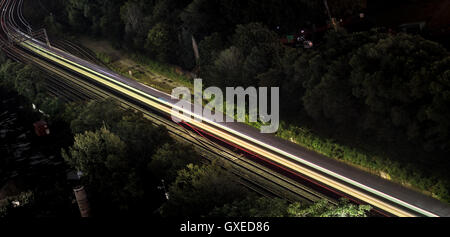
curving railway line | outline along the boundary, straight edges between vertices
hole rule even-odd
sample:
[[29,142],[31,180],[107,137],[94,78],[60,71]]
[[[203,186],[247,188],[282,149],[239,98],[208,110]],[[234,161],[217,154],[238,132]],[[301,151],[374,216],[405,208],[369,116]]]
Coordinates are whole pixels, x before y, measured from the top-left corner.
[[[302,188],[318,191],[328,196],[345,197],[357,202],[371,205],[379,212],[385,215],[406,217],[423,216],[435,217],[442,216],[450,216],[450,207],[440,201],[336,161],[330,159],[271,135],[258,133],[260,132],[244,124],[237,123],[215,122],[211,118],[202,116],[186,110],[184,115],[176,115],[185,122],[175,125],[169,118],[178,100],[172,99],[169,95],[122,76],[108,69],[82,59],[52,46],[40,39],[39,35],[45,35],[45,31],[36,34],[22,14],[22,8],[23,0],[1,0],[0,6],[1,12],[1,27],[3,32],[0,36],[2,50],[12,59],[36,65],[54,72],[66,73],[79,78],[83,78],[82,88],[92,87],[94,91],[99,88],[107,92],[105,96],[118,98],[133,107],[148,111],[148,115],[158,114],[160,119],[165,123],[182,130],[188,130],[200,137],[211,146],[220,149],[224,147],[234,149],[243,155],[242,161],[258,163],[258,169],[266,169],[269,174],[276,176],[283,176],[302,184]],[[59,82],[58,78],[53,78],[54,83]]]

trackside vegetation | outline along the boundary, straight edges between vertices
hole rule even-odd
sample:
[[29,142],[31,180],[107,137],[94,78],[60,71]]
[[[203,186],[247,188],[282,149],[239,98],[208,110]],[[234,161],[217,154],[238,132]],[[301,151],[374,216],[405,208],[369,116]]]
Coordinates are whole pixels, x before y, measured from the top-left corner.
[[[327,24],[328,17],[322,1],[288,0],[247,1],[207,0],[159,0],[155,1],[133,0],[118,0],[84,1],[70,0],[59,3],[52,1],[45,5],[61,13],[50,18],[48,14],[28,11],[29,17],[33,19],[47,19],[43,24],[57,33],[62,25],[75,35],[86,34],[86,25],[92,26],[87,31],[93,37],[107,39],[118,47],[135,55],[137,60],[159,72],[188,84],[187,78],[176,76],[174,70],[163,65],[176,65],[196,73],[207,86],[230,87],[279,87],[281,96],[280,115],[283,124],[277,135],[328,157],[337,159],[427,194],[450,204],[450,176],[447,172],[450,162],[447,158],[450,151],[450,68],[450,57],[448,49],[423,35],[402,33],[381,27],[367,15],[359,27],[330,29],[314,34],[314,47],[309,49],[290,47],[282,44],[280,39],[301,29],[311,31]],[[338,0],[330,3],[331,15],[343,18],[359,15],[365,1]],[[193,45],[198,45],[198,59],[194,49]]]
[[[11,96],[19,98],[30,113],[20,113],[21,121],[32,122],[41,119],[47,121],[52,132],[49,137],[32,140],[41,151],[55,157],[60,165],[48,170],[39,171],[37,167],[32,168],[37,176],[25,177],[20,173],[18,178],[22,178],[26,188],[13,195],[8,196],[0,201],[0,217],[10,218],[27,217],[76,217],[80,214],[71,188],[83,184],[88,192],[92,215],[99,217],[149,215],[156,217],[192,217],[215,216],[264,217],[286,216],[293,217],[307,216],[360,217],[367,216],[371,208],[367,206],[359,206],[344,201],[336,206],[322,201],[315,204],[301,203],[289,203],[284,200],[270,197],[260,196],[238,183],[236,177],[224,169],[218,160],[209,163],[190,145],[174,140],[163,127],[156,126],[139,112],[122,109],[117,102],[111,99],[95,101],[73,101],[65,96],[63,100],[50,94],[51,88],[47,74],[30,65],[14,62],[2,57],[0,69],[0,85],[2,106],[5,99],[11,100]],[[17,147],[5,141],[0,148],[8,152],[0,158],[1,170],[0,180],[2,187],[8,179],[5,175],[12,172],[14,160],[10,154],[14,154]],[[78,172],[82,178],[77,181],[67,181],[67,171]],[[37,110],[32,112],[31,103],[35,104]]]

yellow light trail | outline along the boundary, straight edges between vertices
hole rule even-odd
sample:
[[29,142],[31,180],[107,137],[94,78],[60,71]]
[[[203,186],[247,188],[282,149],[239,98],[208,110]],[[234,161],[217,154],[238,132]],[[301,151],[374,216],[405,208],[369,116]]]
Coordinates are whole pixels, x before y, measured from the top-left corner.
[[[206,123],[197,121],[189,116],[179,114],[177,117],[205,131],[225,139],[243,148],[250,150],[255,153],[271,160],[285,167],[309,177],[326,185],[356,198],[364,202],[394,215],[402,217],[415,217],[417,215],[385,202],[384,201],[353,188],[317,172],[299,165],[292,161],[264,149],[238,137],[229,134],[215,127],[222,127],[217,124],[210,125]],[[156,98],[150,99],[147,97],[153,97],[138,90],[92,70],[74,62],[68,63],[68,60],[56,55],[41,47],[27,42],[21,42],[22,46],[40,55],[69,69],[95,80],[105,85],[146,104],[163,112],[168,114],[172,114],[172,109],[173,105],[167,102],[161,101]],[[377,193],[381,196],[426,216],[436,217],[436,215],[384,194]],[[365,187],[366,191],[379,192],[375,190],[371,191],[369,187]],[[299,158],[294,156],[294,160],[302,160]],[[194,117],[199,115],[191,114]],[[221,128],[226,130],[230,128]],[[191,111],[184,111],[189,113]],[[71,65],[76,64],[77,66]]]

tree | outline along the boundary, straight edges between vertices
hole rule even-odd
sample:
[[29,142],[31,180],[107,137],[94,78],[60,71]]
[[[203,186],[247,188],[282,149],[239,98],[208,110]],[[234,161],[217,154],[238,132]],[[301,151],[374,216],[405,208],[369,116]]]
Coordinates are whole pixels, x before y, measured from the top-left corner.
[[217,59],[214,63],[214,66],[210,68],[207,74],[206,82],[209,85],[221,87],[240,85],[239,81],[240,82],[242,78],[244,57],[238,48],[234,47],[225,50],[220,53]]
[[281,44],[276,34],[260,23],[250,23],[246,25],[237,25],[235,32],[232,39],[232,44],[241,51],[243,55],[248,56],[254,48],[260,48],[265,47],[266,50],[271,50],[276,51],[281,49]]
[[45,17],[44,23],[48,34],[54,36],[59,36],[63,31],[63,25],[56,21],[54,14],[49,16]]
[[119,43],[123,38],[124,28],[124,24],[118,16],[120,15],[120,5],[123,4],[124,0],[104,0],[98,9],[101,13],[97,20],[100,35],[101,35],[109,39],[114,43]]
[[172,50],[176,44],[176,41],[173,40],[175,34],[169,27],[169,26],[163,23],[159,23],[152,27],[148,33],[145,46],[150,53],[155,55],[154,57],[162,62],[169,62],[170,59],[174,57],[174,53]]
[[347,88],[351,88],[345,74],[349,70],[346,70],[346,62],[341,59],[333,62],[332,63],[330,72],[323,75],[320,82],[312,87],[308,87],[303,98],[304,106],[306,110],[313,118],[318,119],[324,118],[331,119],[337,123],[345,123],[350,118],[358,116],[358,111],[356,111],[357,105],[354,100],[351,91]]
[[[252,23],[245,25],[238,25],[232,38],[232,42],[233,46],[217,54],[217,49],[212,49],[212,46],[221,42],[212,42],[221,39],[217,34],[207,37],[199,49],[207,51],[202,53],[201,57],[209,57],[201,61],[204,66],[206,80],[211,85],[222,87],[227,86],[241,86],[246,87],[259,85],[259,76],[266,73],[272,69],[280,66],[280,60],[284,49],[278,39],[277,35],[266,27],[259,23]],[[214,63],[211,63],[210,58],[215,58]]]
[[153,1],[148,2],[141,0],[128,0],[124,5],[120,7],[120,15],[122,20],[124,24],[125,36],[125,42],[130,46],[136,49],[141,49],[145,44],[145,40],[147,36],[148,30],[151,26],[151,13],[153,6]]
[[56,97],[43,96],[43,97],[38,105],[40,109],[50,116],[50,120],[51,118],[53,122],[61,119],[63,119],[63,114],[65,109],[65,105],[63,101]]
[[[302,54],[296,61],[294,81],[303,85],[303,91],[300,95],[304,108],[310,117],[320,124],[330,120],[339,128],[373,134],[376,140],[394,142],[402,140],[405,136],[412,144],[421,144],[430,151],[438,151],[446,146],[444,141],[447,136],[446,132],[433,133],[430,126],[435,123],[430,121],[424,113],[431,103],[430,86],[442,84],[434,82],[445,74],[446,58],[449,54],[442,46],[419,37],[403,34],[389,35],[377,30],[350,34],[343,32],[332,32],[327,35],[323,46]],[[446,131],[446,119],[439,119],[441,126],[440,131]],[[291,95],[290,101],[296,101],[295,94]]]
[[201,38],[212,33],[214,28],[219,29],[223,29],[227,22],[221,17],[216,16],[222,16],[220,9],[220,0],[193,0],[184,10],[180,15],[180,17],[184,24],[196,37]]
[[307,207],[299,203],[295,203],[290,205],[287,211],[290,217],[367,217],[368,212],[371,210],[371,207],[366,205],[355,205],[348,202],[348,200],[342,199],[337,206],[329,204],[327,200],[324,199]]
[[122,140],[127,142],[128,147],[127,152],[129,161],[135,164],[139,167],[141,172],[146,172],[147,165],[153,155],[162,145],[173,142],[169,135],[166,128],[161,126],[157,127],[150,121],[143,117],[142,113],[136,113],[128,110],[119,122],[110,125],[112,131],[119,136]]
[[0,70],[1,81],[0,85],[6,89],[11,90],[15,89],[15,82],[17,70],[20,70],[20,65],[9,60],[9,59],[2,63]]
[[127,1],[123,6],[121,6],[120,15],[122,20],[125,24],[125,32],[128,33],[136,33],[144,31],[144,23],[143,21],[144,15],[141,1]]
[[167,143],[158,149],[154,155],[153,154],[152,160],[149,165],[149,169],[153,175],[169,184],[175,181],[176,178],[179,171],[183,169],[189,164],[200,164],[200,157],[195,151],[192,146],[176,143],[171,144]]
[[261,87],[280,87],[280,101],[288,101],[291,103],[281,103],[280,105],[281,117],[288,118],[296,116],[300,116],[303,106],[303,102],[301,96],[304,94],[303,79],[296,69],[296,60],[304,53],[299,50],[290,48],[286,48],[280,60],[279,64],[274,66],[266,72],[259,74],[257,78]]
[[[404,34],[400,34],[396,36],[382,39],[377,42],[364,45],[354,54],[349,62],[352,68],[351,81],[355,96],[364,104],[365,112],[363,118],[365,129],[383,131],[378,137],[396,139],[396,135],[406,137],[412,142],[426,143],[427,151],[440,150],[448,137],[447,132],[439,132],[432,135],[429,118],[423,116],[425,110],[432,103],[430,99],[433,85],[442,84],[438,82],[446,73],[448,64],[448,52],[441,46],[436,43],[425,40],[418,36],[412,36]],[[398,134],[390,135],[390,131],[396,131]],[[446,127],[444,120],[440,120],[444,128]],[[445,99],[440,102],[448,103]],[[424,131],[421,135],[420,130]]]
[[15,87],[18,93],[19,94],[26,97],[27,98],[31,101],[36,102],[34,101],[38,93],[42,92],[43,83],[42,82],[43,75],[35,68],[31,67],[30,65],[26,65],[17,72],[15,82]]
[[185,9],[193,0],[158,0],[154,5],[152,17],[152,21],[153,25],[158,23],[162,23],[167,24],[172,26],[177,25],[181,25],[181,20],[179,16],[184,8]]
[[[87,30],[92,34],[103,36],[115,42],[121,41],[122,32],[125,25],[121,22],[121,18],[116,16],[120,15],[120,7],[124,2],[124,0],[109,0],[87,1],[86,0],[80,1],[69,0],[65,2],[67,16],[59,13],[57,17],[62,19],[61,22],[66,17],[69,24],[73,29],[75,31],[79,33]],[[54,19],[55,15],[52,15],[45,20],[46,25],[51,29],[58,30],[60,24]],[[54,12],[60,12],[59,7],[50,5],[50,9],[55,9]],[[55,33],[59,34],[60,32],[56,31]],[[89,28],[85,27],[89,25]]]
[[204,38],[199,44],[199,65],[202,69],[204,66],[206,71],[208,66],[209,67],[213,65],[219,54],[224,48],[224,43],[219,33],[214,33]]
[[429,87],[432,97],[432,101],[425,110],[426,116],[432,123],[426,132],[426,137],[430,138],[425,146],[431,149],[435,148],[446,151],[450,150],[449,134],[450,126],[450,115],[448,111],[450,104],[450,57],[447,57],[442,60],[434,63],[431,67],[436,74],[436,80],[430,83]]
[[[68,106],[68,110],[66,114],[70,122],[71,127],[73,134],[83,133],[86,131],[94,131],[104,126],[109,127],[121,121],[124,116],[126,112],[120,108],[118,104],[112,99],[109,99],[98,102],[96,101],[91,101],[84,106],[83,104],[79,105],[79,109]],[[71,116],[75,116],[74,118],[70,118]]]
[[129,162],[126,151],[126,145],[120,138],[104,127],[94,132],[87,132],[75,136],[74,145],[67,151],[63,149],[62,155],[67,163],[76,170],[82,172],[84,182],[89,186],[95,200],[99,201],[98,206],[108,205],[109,200],[121,210],[127,210],[137,202],[143,198],[144,193],[144,189],[142,189],[140,177],[136,175],[133,164]]
[[[74,145],[67,151],[62,152],[63,156],[71,167],[83,173],[83,182],[87,187],[92,198],[93,205],[103,213],[115,214],[120,213],[140,213],[157,208],[160,204],[160,199],[157,188],[160,180],[156,179],[149,168],[153,155],[157,161],[156,169],[165,169],[167,164],[172,170],[156,170],[156,177],[171,175],[179,169],[185,168],[184,162],[191,162],[197,156],[192,148],[174,143],[164,127],[156,127],[140,113],[122,110],[114,101],[108,100],[97,102],[91,102],[86,105],[69,106],[64,115],[66,119],[73,119],[71,130],[83,132],[76,135]],[[162,162],[160,167],[158,161]]]
[[73,28],[76,31],[80,32],[84,30],[86,25],[90,25],[90,22],[88,18],[92,8],[92,3],[87,0],[80,0],[82,1],[74,0],[68,0],[66,6],[66,10],[68,14],[68,19],[69,23]]
[[233,178],[230,174],[223,170],[216,163],[201,166],[190,164],[183,170],[179,171],[176,181],[169,187],[169,199],[162,209],[162,216],[197,217],[205,216],[209,213],[216,207],[220,207],[235,200],[243,199],[247,195],[247,191],[241,186],[234,182]]
[[106,183],[110,181],[105,179],[105,175],[109,175],[111,170],[121,167],[120,160],[125,160],[126,148],[125,143],[116,135],[112,133],[104,127],[94,132],[88,131],[83,134],[76,134],[74,144],[67,153],[64,149],[62,153],[64,158],[70,166],[83,173],[83,175],[89,178],[91,182],[95,182]]
[[128,159],[139,166],[143,166],[142,170],[145,170],[152,156],[158,148],[164,144],[172,142],[165,128],[161,126],[157,127],[150,121],[144,118],[143,114],[129,110],[124,110],[113,100],[108,99],[103,101],[92,101],[86,104],[71,105],[67,106],[63,116],[66,121],[70,122],[72,131],[75,134],[83,133],[86,131],[95,131],[100,128],[105,127],[119,137],[128,144],[127,153]]

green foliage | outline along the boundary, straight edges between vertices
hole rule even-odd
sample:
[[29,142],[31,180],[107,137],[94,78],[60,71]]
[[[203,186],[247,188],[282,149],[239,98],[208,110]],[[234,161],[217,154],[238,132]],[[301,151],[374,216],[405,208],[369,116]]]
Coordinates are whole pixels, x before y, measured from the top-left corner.
[[101,128],[95,132],[87,132],[75,136],[74,145],[67,151],[63,150],[62,155],[68,164],[75,169],[82,172],[86,183],[95,188],[95,193],[105,195],[109,195],[113,203],[118,203],[121,209],[126,209],[132,202],[130,201],[142,198],[142,191],[138,186],[139,180],[136,179],[135,169],[135,164],[131,163],[126,155],[126,144],[116,135],[112,133],[105,128]]
[[136,47],[142,47],[144,44],[145,36],[146,32],[150,25],[149,22],[150,19],[145,17],[146,13],[145,11],[151,11],[148,9],[146,9],[144,1],[127,1],[124,5],[120,7],[120,14],[122,21],[124,25],[126,36],[125,40],[129,42],[131,46]]
[[213,34],[204,38],[199,44],[199,65],[202,69],[205,68],[205,69],[200,71],[201,74],[204,70],[208,71],[207,67],[212,66],[217,58],[219,54],[224,48],[224,43],[221,37],[218,33],[213,33]]
[[18,94],[25,97],[30,101],[35,103],[39,103],[38,99],[41,93],[45,93],[45,86],[43,82],[44,77],[42,73],[35,68],[30,65],[26,65],[13,62],[7,59],[2,65],[0,69],[1,85],[11,90],[15,90]]
[[[229,36],[233,34],[234,27],[240,24],[244,25],[253,22],[260,22],[271,27],[282,26],[283,30],[290,33],[298,30],[299,25],[309,24],[313,16],[316,20],[323,19],[323,4],[304,0],[299,1],[287,0],[246,1],[214,0],[154,0],[150,1],[140,0],[109,0],[89,1],[68,0],[58,4],[48,0],[42,0],[44,5],[49,7],[51,12],[55,12],[59,14],[41,17],[49,30],[58,34],[62,26],[69,25],[72,31],[78,33],[87,33],[108,38],[116,44],[123,46],[128,49],[139,51],[143,48],[147,49],[147,56],[152,56],[164,63],[175,63],[189,69],[193,68],[195,64],[191,40],[193,34],[199,42],[212,33],[217,32],[222,41],[228,40]],[[153,47],[162,44],[163,47]]]
[[392,181],[417,188],[426,191],[430,192],[432,196],[446,202],[450,202],[450,196],[448,190],[450,190],[450,184],[445,180],[445,176],[435,170],[435,172],[430,174],[424,168],[414,164],[405,165],[403,162],[397,161],[385,155],[378,155],[371,152],[353,147],[341,145],[331,140],[324,139],[312,133],[310,130],[292,125],[287,125],[282,122],[277,136],[294,142],[308,149],[313,150],[325,156],[340,160],[353,165],[364,168],[369,171],[377,175],[383,172],[389,175]]
[[66,121],[70,122],[73,134],[79,134],[88,131],[94,131],[105,126],[111,131],[116,134],[129,145],[127,152],[131,161],[139,162],[144,160],[149,160],[154,152],[162,145],[171,141],[168,135],[167,130],[162,127],[156,127],[149,121],[143,117],[143,114],[132,111],[123,110],[113,99],[108,99],[103,101],[92,101],[85,105],[84,104],[67,106],[64,117]]
[[82,31],[87,24],[89,19],[85,19],[90,15],[87,14],[92,13],[92,6],[90,5],[88,0],[79,1],[75,0],[69,0],[66,5],[68,14],[68,20],[71,25],[74,29],[78,31]]
[[129,111],[119,122],[111,126],[111,130],[115,133],[129,145],[127,153],[131,162],[141,163],[142,161],[145,165],[149,161],[154,153],[164,144],[172,142],[166,129],[161,126],[157,127],[150,121],[144,118],[142,114]]
[[105,128],[103,128],[95,132],[88,131],[83,134],[76,134],[74,144],[69,150],[68,153],[63,150],[63,156],[70,166],[74,167],[77,170],[83,172],[83,174],[95,180],[101,181],[101,178],[95,178],[102,175],[103,171],[113,169],[119,167],[118,161],[124,158],[126,146],[124,142],[116,135],[112,133]]
[[358,205],[352,204],[347,200],[343,199],[336,205],[331,204],[325,199],[309,205],[307,204],[297,202],[290,204],[284,200],[276,198],[260,197],[251,196],[244,199],[235,201],[232,203],[226,204],[222,207],[214,209],[209,215],[213,217],[243,218],[254,217],[252,218],[282,217],[367,217],[372,208],[366,205]]
[[235,47],[230,48],[225,50],[220,53],[217,59],[214,63],[214,66],[210,70],[206,79],[206,83],[217,86],[222,87],[233,85],[237,85],[242,77],[243,69],[242,65],[244,58],[240,50]]
[[[60,17],[67,17],[67,21],[74,31],[79,32],[86,33],[87,30],[96,35],[102,35],[116,42],[124,29],[119,17],[119,6],[125,1],[121,0],[109,0],[91,1],[85,0],[81,1],[75,0],[69,0],[65,2],[67,16],[62,16]],[[85,26],[91,26],[88,28]]]
[[36,68],[30,65],[13,62],[6,59],[0,68],[0,85],[7,90],[14,91],[25,98],[30,104],[33,103],[50,118],[45,118],[49,121],[55,121],[60,119],[65,107],[61,100],[48,94],[45,80],[46,76]]
[[213,28],[218,29],[223,29],[223,27],[226,23],[226,21],[220,17],[216,17],[224,14],[221,14],[220,1],[216,0],[209,1],[207,0],[193,0],[184,10],[181,14],[180,17],[184,24],[188,26],[192,33],[196,35],[201,34],[199,35],[204,36],[208,33],[212,33]]
[[267,45],[267,48],[275,47],[278,42],[279,42],[278,37],[275,33],[263,25],[259,23],[250,23],[246,25],[237,25],[235,32],[232,39],[232,45],[240,49],[242,53],[246,56],[250,54],[253,49],[258,48],[263,48]]
[[59,36],[62,34],[64,26],[56,20],[54,15],[50,15],[50,16],[45,17],[44,23],[47,27],[46,28],[47,33],[50,35],[55,36]]
[[19,69],[20,65],[16,64],[9,60],[7,60],[1,65],[0,72],[0,79],[1,77],[0,85],[6,89],[13,90],[15,90],[15,85],[16,71]]
[[186,84],[186,86],[192,86],[192,80],[188,77],[187,76],[178,74],[174,66],[166,64],[167,63],[162,63],[153,59],[142,54],[135,54],[130,57],[137,62],[144,65],[150,69],[151,71],[166,77],[169,78],[176,80],[179,82]]
[[[363,101],[368,111],[364,118],[364,129],[376,129],[383,128],[387,130],[393,128],[397,130],[404,131],[402,135],[411,135],[405,137],[416,142],[418,138],[424,138],[427,143],[427,135],[431,132],[428,125],[431,121],[426,117],[422,117],[423,111],[430,103],[429,97],[433,96],[429,94],[430,83],[437,79],[443,71],[432,70],[432,65],[447,61],[447,68],[449,60],[444,59],[448,54],[445,49],[435,43],[407,35],[398,36],[380,40],[376,43],[365,45],[357,51],[350,61],[352,69],[351,80],[357,98]],[[436,134],[444,142],[448,141],[447,133]],[[424,130],[424,134],[418,134],[412,131],[417,126]],[[438,141],[433,137],[433,143],[439,146]]]
[[366,205],[355,205],[350,203],[346,200],[342,199],[337,206],[329,204],[325,199],[306,207],[299,203],[295,203],[290,205],[287,210],[288,216],[293,217],[366,217],[372,208]]
[[102,101],[91,101],[86,104],[74,104],[67,106],[64,115],[65,120],[70,123],[73,134],[79,134],[88,131],[94,131],[105,126],[111,131],[127,142],[131,146],[127,152],[133,160],[140,159],[149,159],[155,151],[161,145],[171,141],[168,135],[167,130],[162,127],[156,127],[148,120],[144,118],[142,113],[122,109],[118,103],[110,98]]
[[230,218],[246,218],[250,217],[255,218],[283,217],[287,216],[288,204],[285,200],[277,198],[259,197],[253,195],[242,200],[238,200],[231,203],[226,204],[222,207],[216,207],[210,214],[211,217]]
[[75,138],[74,145],[67,151],[62,152],[63,156],[71,167],[84,173],[83,181],[89,189],[97,206],[102,209],[126,211],[143,211],[153,207],[159,203],[147,203],[145,199],[158,200],[158,195],[151,195],[154,191],[159,180],[175,174],[178,170],[185,167],[186,162],[194,162],[197,155],[190,147],[175,143],[169,136],[165,128],[155,126],[140,113],[122,110],[118,104],[112,100],[93,101],[86,104],[68,105],[64,115],[65,119],[70,122]]
[[[94,131],[104,126],[110,127],[119,122],[124,117],[126,112],[120,108],[116,102],[112,99],[108,99],[100,102],[91,101],[86,105],[77,105],[80,107],[67,106],[66,116],[69,120],[70,124],[73,134],[83,133],[86,131]],[[76,116],[72,118],[72,116]]]
[[246,25],[238,25],[232,38],[232,46],[220,52],[217,47],[221,47],[222,43],[218,34],[214,34],[200,43],[200,49],[201,57],[200,62],[203,69],[206,82],[210,85],[222,87],[231,86],[241,86],[246,87],[260,85],[259,81],[261,77],[267,76],[271,68],[279,66],[283,49],[276,34],[261,24],[257,23],[251,23]]
[[160,61],[165,62],[169,61],[169,58],[174,56],[173,47],[176,44],[170,34],[175,34],[171,30],[168,25],[159,23],[152,27],[148,33],[145,46],[146,49],[153,54],[156,55],[156,59]]
[[149,169],[154,176],[165,181],[165,183],[170,183],[174,182],[178,174],[178,171],[183,169],[189,164],[199,164],[200,162],[199,156],[194,150],[192,146],[181,144],[165,144],[159,148],[153,156],[151,161],[149,165]]
[[33,192],[29,191],[25,192],[23,192],[16,196],[9,197],[0,201],[0,218],[23,218],[25,214],[26,215],[28,210],[30,210],[34,202],[34,196]]
[[[447,146],[448,136],[446,132],[434,132],[436,127],[446,128],[444,119],[438,124],[427,116],[425,112],[431,105],[433,96],[431,87],[440,76],[445,74],[445,67],[449,66],[448,53],[442,46],[419,37],[402,34],[391,36],[376,32],[365,32],[353,34],[338,33],[329,35],[326,44],[322,48],[307,54],[302,55],[297,62],[297,71],[301,76],[305,90],[303,97],[304,107],[308,114],[316,120],[330,120],[340,126],[372,133],[380,140],[394,141],[405,137],[413,143],[422,144],[429,151],[445,150]],[[358,121],[355,123],[348,124],[348,121]],[[442,100],[438,103],[444,103],[448,101]]]
[[[189,80],[176,74],[166,63],[176,63],[188,68],[195,67],[190,43],[192,33],[198,41],[200,49],[200,74],[210,86],[280,86],[282,99],[282,116],[293,125],[283,125],[279,135],[320,153],[364,168],[378,174],[382,172],[387,173],[394,181],[431,192],[433,196],[449,201],[447,175],[442,175],[448,162],[441,158],[450,151],[450,117],[448,108],[450,104],[449,76],[450,61],[448,51],[441,46],[420,37],[402,34],[390,35],[377,30],[349,34],[345,32],[329,32],[316,49],[288,49],[281,46],[277,35],[269,29],[279,25],[283,34],[297,32],[300,26],[310,25],[309,21],[319,24],[326,19],[322,1],[288,0],[246,1],[231,0],[157,0],[153,1],[135,0],[118,0],[84,1],[66,0],[66,10],[61,18],[79,32],[91,25],[89,32],[121,42],[124,47],[145,52],[135,57],[164,76],[182,78],[189,84]],[[123,120],[123,114],[106,105],[102,107],[90,107],[84,115],[82,109],[70,108],[64,116],[73,117],[72,130],[76,133],[97,129],[105,125],[120,137],[142,138],[113,126]],[[42,85],[29,81],[38,75],[11,62],[2,65],[0,76],[1,83],[17,89],[21,94],[30,98],[41,98],[38,94]],[[363,1],[328,0],[333,15],[339,17],[356,13],[361,7]],[[380,144],[387,153],[368,152],[358,147],[367,144]],[[150,153],[141,143],[136,150],[127,149],[138,157],[148,157]],[[58,18],[48,17],[47,24],[58,28]],[[310,131],[294,125],[307,123],[314,128]],[[426,159],[420,156],[413,151],[430,152]],[[318,136],[319,128],[329,131],[327,136]],[[343,136],[352,147],[340,145]],[[324,137],[339,138],[338,142]],[[396,156],[387,155],[391,149]],[[131,129],[142,129],[141,125]],[[103,114],[104,109],[112,112]],[[176,152],[170,155],[178,156]]]
[[97,53],[96,56],[99,60],[105,64],[107,64],[107,65],[111,63],[112,61],[111,59],[107,54],[103,53]]
[[216,207],[220,207],[227,203],[230,203],[236,200],[242,199],[249,194],[243,187],[236,183],[230,173],[225,171],[215,163],[201,166],[190,164],[183,170],[179,171],[176,181],[169,187],[169,201],[162,207],[162,216],[194,217],[206,216]]
[[[409,151],[413,150],[443,154],[449,150],[448,124],[448,110],[443,109],[450,106],[446,94],[449,63],[449,53],[440,45],[417,36],[403,34],[389,35],[377,30],[350,34],[343,32],[331,32],[326,36],[324,44],[313,50],[304,51],[296,60],[294,68],[289,67],[290,62],[282,60],[282,69],[272,69],[273,75],[286,75],[281,90],[283,100],[291,101],[296,104],[289,104],[289,111],[305,111],[309,117],[313,119],[315,127],[324,127],[332,133],[344,133],[353,147],[339,145],[336,141],[326,139],[313,135],[314,131],[307,131],[295,126],[283,126],[278,134],[282,137],[288,139],[327,156],[339,159],[364,168],[377,174],[383,172],[389,175],[394,181],[426,191],[443,200],[450,200],[449,193],[432,191],[449,189],[447,184],[440,183],[441,188],[432,188],[430,184],[447,179],[445,171],[440,168],[445,161],[440,158],[434,158]],[[370,144],[379,143],[383,148],[383,153],[373,146],[369,151],[354,148],[365,143]],[[289,112],[291,120],[305,115],[301,112]],[[342,139],[337,134],[333,139]],[[290,86],[296,90],[289,90]],[[432,155],[438,157],[442,155]]]

